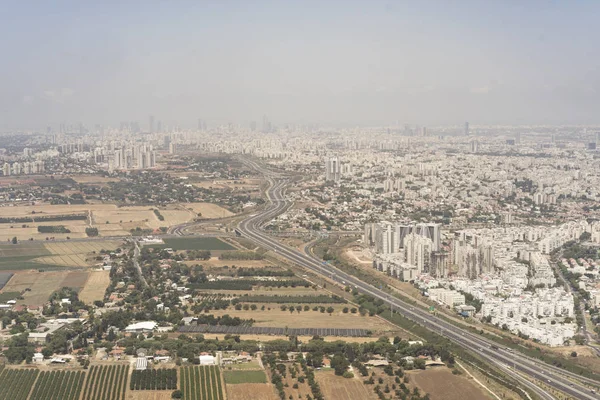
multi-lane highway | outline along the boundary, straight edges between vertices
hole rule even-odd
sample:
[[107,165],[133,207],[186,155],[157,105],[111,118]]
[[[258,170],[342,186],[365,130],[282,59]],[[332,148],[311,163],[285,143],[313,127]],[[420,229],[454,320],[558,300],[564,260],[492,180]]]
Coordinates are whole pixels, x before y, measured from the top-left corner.
[[[332,266],[317,259],[311,255],[296,250],[277,241],[262,230],[261,226],[283,212],[292,205],[285,199],[285,190],[290,180],[284,177],[274,176],[253,162],[253,167],[265,174],[269,182],[266,194],[269,203],[265,209],[242,221],[238,228],[242,235],[266,249],[272,250],[289,261],[342,284],[357,288],[361,292],[382,300],[392,307],[394,311],[434,331],[442,334],[457,344],[464,347],[498,367],[542,399],[552,399],[557,398],[546,389],[550,387],[559,390],[575,399],[600,399],[593,390],[587,386],[600,386],[600,382],[585,378],[521,354],[513,350],[498,348],[496,344],[431,314],[425,310],[415,307]],[[544,383],[545,388],[530,381],[525,376]]]

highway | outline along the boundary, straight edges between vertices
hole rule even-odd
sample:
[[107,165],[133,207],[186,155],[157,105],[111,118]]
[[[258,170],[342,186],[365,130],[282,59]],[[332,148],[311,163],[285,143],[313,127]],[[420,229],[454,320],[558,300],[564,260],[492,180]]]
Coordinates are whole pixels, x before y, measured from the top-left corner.
[[495,343],[454,325],[422,309],[413,306],[336,268],[312,256],[285,245],[272,238],[262,230],[261,226],[288,209],[292,205],[285,199],[285,188],[291,180],[271,174],[253,162],[256,169],[264,173],[270,183],[266,193],[268,204],[264,210],[250,216],[239,224],[238,229],[244,237],[300,266],[345,285],[355,287],[361,292],[383,300],[395,311],[431,330],[440,333],[455,343],[462,346],[502,369],[505,373],[529,389],[542,399],[555,399],[556,397],[541,387],[534,384],[524,377],[534,378],[548,386],[559,390],[575,399],[600,399],[598,395],[583,385],[600,386],[600,382],[585,378],[508,349],[498,348]]

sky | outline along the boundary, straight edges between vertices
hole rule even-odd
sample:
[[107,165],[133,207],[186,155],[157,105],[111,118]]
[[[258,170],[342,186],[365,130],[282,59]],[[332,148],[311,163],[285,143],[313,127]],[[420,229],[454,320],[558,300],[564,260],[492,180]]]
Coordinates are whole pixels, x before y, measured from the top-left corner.
[[600,123],[600,54],[598,50],[600,1],[471,1],[467,0],[419,1],[322,1],[101,1],[3,2],[0,20],[0,129],[36,129],[65,122],[118,126],[119,121],[138,121],[147,130],[149,114],[164,123],[193,128],[202,117],[210,126],[229,122],[244,124],[261,120],[265,113],[273,123],[315,123],[334,126],[413,124],[427,125],[454,124],[590,124]]

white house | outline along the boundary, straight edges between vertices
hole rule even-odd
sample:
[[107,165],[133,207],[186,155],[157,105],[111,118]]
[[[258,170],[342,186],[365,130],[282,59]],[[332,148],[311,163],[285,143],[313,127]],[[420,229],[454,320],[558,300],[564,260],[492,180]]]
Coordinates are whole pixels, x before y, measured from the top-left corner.
[[158,325],[156,322],[152,321],[145,321],[141,322],[138,322],[130,325],[125,328],[125,332],[130,333],[146,333],[153,332],[156,328]]

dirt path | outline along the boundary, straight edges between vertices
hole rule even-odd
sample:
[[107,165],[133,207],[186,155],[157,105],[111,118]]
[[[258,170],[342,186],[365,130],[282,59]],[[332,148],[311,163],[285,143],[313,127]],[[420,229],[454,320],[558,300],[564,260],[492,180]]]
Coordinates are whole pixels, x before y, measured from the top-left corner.
[[476,378],[461,364],[457,361],[455,361],[457,365],[461,367],[476,383],[488,392],[498,400],[502,400],[500,397],[493,392],[486,386],[480,381]]

